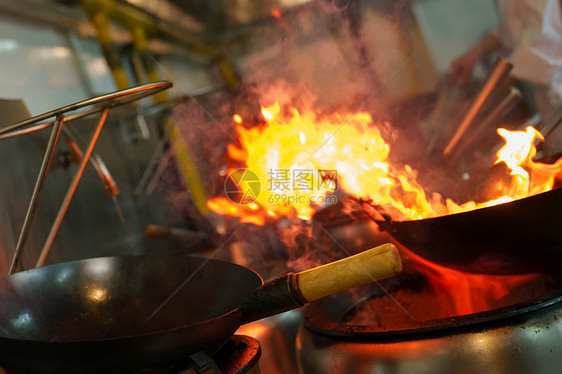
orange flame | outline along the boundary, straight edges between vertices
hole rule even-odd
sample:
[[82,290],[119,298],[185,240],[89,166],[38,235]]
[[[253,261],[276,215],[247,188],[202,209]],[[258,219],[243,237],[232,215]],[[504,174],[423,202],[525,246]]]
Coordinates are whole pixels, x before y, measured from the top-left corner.
[[486,311],[492,305],[497,308],[507,306],[509,301],[504,299],[503,304],[499,303],[514,289],[530,282],[540,280],[540,276],[535,273],[516,275],[497,275],[469,273],[445,267],[424,259],[405,248],[401,248],[402,252],[411,259],[413,268],[426,275],[430,281],[434,296],[440,298],[438,304],[441,309],[441,317],[464,315]]
[[[538,163],[531,160],[537,153],[533,142],[537,138],[543,140],[539,132],[530,126],[526,131],[510,131],[499,128],[498,133],[506,140],[506,144],[498,153],[496,163],[503,162],[511,169],[512,183],[508,186],[501,186],[502,196],[489,201],[478,203],[471,201],[461,204],[434,194],[430,196],[416,181],[417,172],[407,165],[399,167],[391,165],[388,161],[390,147],[383,139],[379,130],[369,113],[335,113],[320,118],[311,110],[301,113],[295,107],[282,112],[279,104],[263,107],[261,113],[267,125],[248,128],[238,125],[237,130],[242,149],[232,144],[228,145],[228,153],[231,159],[245,162],[246,167],[258,175],[262,188],[255,201],[256,209],[237,205],[224,198],[211,199],[208,205],[211,210],[223,214],[241,217],[243,222],[262,224],[269,218],[296,217],[306,220],[311,218],[316,208],[331,202],[327,199],[340,189],[355,197],[368,199],[399,213],[403,219],[419,219],[455,213],[495,205],[552,189],[556,178],[560,177],[562,172],[562,159],[552,165]],[[242,123],[242,117],[236,115],[232,118],[238,124]]]
[[281,11],[279,9],[275,8],[274,8],[272,9],[271,10],[271,15],[276,18],[279,19],[281,18]]
[[548,191],[552,189],[556,180],[562,176],[562,158],[553,164],[545,164],[532,161],[537,152],[534,145],[535,139],[544,140],[542,134],[532,127],[527,127],[525,131],[517,131],[511,132],[504,129],[498,129],[498,133],[505,139],[506,143],[497,153],[498,159],[495,163],[504,162],[512,170],[510,174],[514,177],[514,181],[505,192],[505,194],[515,199]]

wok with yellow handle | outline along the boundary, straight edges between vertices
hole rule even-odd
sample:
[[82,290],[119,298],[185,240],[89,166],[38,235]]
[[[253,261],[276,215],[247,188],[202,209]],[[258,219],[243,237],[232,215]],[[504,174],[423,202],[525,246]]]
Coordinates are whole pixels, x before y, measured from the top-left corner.
[[51,265],[14,274],[0,279],[0,366],[12,373],[133,373],[165,368],[187,362],[192,354],[202,351],[211,356],[231,337],[240,325],[301,306],[305,303],[356,286],[395,275],[401,271],[402,265],[396,248],[391,244],[386,244],[348,258],[300,273],[284,275],[265,284],[257,273],[245,267],[217,260],[183,256],[140,256],[95,258]]

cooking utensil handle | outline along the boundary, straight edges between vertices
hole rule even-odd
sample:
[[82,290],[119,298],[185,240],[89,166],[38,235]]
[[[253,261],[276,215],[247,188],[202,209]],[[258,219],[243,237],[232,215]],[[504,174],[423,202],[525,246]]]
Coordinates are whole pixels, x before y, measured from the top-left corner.
[[290,273],[275,279],[263,285],[248,296],[240,308],[241,315],[239,324],[244,324],[279,313],[303,306],[306,303],[357,286],[393,276],[402,271],[402,262],[397,249],[393,244],[387,243],[347,258],[295,274]]
[[484,85],[473,102],[456,131],[453,137],[449,142],[443,152],[443,156],[448,156],[453,150],[469,126],[476,117],[494,89],[505,79],[512,67],[512,64],[506,59],[500,56],[493,69],[487,78]]
[[296,274],[297,278],[298,287],[304,299],[308,301],[314,301],[329,295],[346,290],[350,288],[394,276],[402,271],[402,264],[400,256],[395,246],[391,243],[387,243],[347,258],[334,262]]

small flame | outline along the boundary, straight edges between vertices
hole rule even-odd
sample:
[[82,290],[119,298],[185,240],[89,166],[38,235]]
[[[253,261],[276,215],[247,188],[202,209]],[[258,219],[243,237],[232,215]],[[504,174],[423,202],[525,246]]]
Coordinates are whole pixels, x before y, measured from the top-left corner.
[[238,124],[242,124],[243,122],[243,118],[239,115],[238,114],[234,114],[233,117],[232,116],[234,122]]
[[269,121],[273,121],[278,113],[279,113],[280,108],[278,104],[277,103],[273,106],[268,108],[262,108],[261,111],[262,114],[265,119]]
[[510,168],[511,184],[498,186],[499,193],[491,200],[478,203],[471,201],[460,204],[436,194],[428,195],[425,190],[417,181],[417,172],[409,165],[399,166],[389,164],[388,157],[391,151],[369,113],[334,113],[320,118],[312,111],[299,112],[295,107],[282,113],[277,103],[268,107],[262,107],[261,112],[266,124],[247,128],[242,126],[234,116],[241,147],[232,144],[228,144],[228,153],[231,159],[245,162],[247,168],[257,174],[262,185],[261,192],[251,206],[239,206],[223,198],[212,199],[208,204],[210,209],[219,213],[240,217],[242,221],[263,224],[268,218],[295,217],[306,220],[339,188],[357,198],[369,199],[386,208],[400,219],[420,219],[461,212],[496,205],[552,189],[556,178],[562,177],[562,159],[551,165],[534,162],[533,158],[536,154],[535,139],[543,140],[541,134],[531,126],[524,131],[498,130],[499,135],[505,139],[506,145],[500,149],[496,163],[503,162]]
[[536,138],[544,142],[544,138],[541,133],[532,127],[527,127],[525,131],[510,131],[503,129],[498,129],[498,134],[504,138],[506,143],[497,153],[498,158],[496,163],[503,162],[511,169],[510,175],[514,176],[510,186],[504,186],[504,194],[514,199],[521,198],[551,190],[554,186],[555,180],[562,178],[562,158],[553,164],[545,164],[532,161],[538,151],[534,145]]

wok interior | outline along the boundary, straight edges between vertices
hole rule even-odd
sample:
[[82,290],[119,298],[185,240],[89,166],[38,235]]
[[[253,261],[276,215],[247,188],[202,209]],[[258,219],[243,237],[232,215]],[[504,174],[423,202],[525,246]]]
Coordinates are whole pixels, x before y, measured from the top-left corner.
[[19,273],[0,279],[0,335],[7,338],[44,341],[81,341],[123,337],[167,330],[215,318],[236,309],[247,294],[262,284],[261,277],[249,269],[225,262],[191,257],[134,256],[130,257],[111,257],[91,259],[52,265]]

